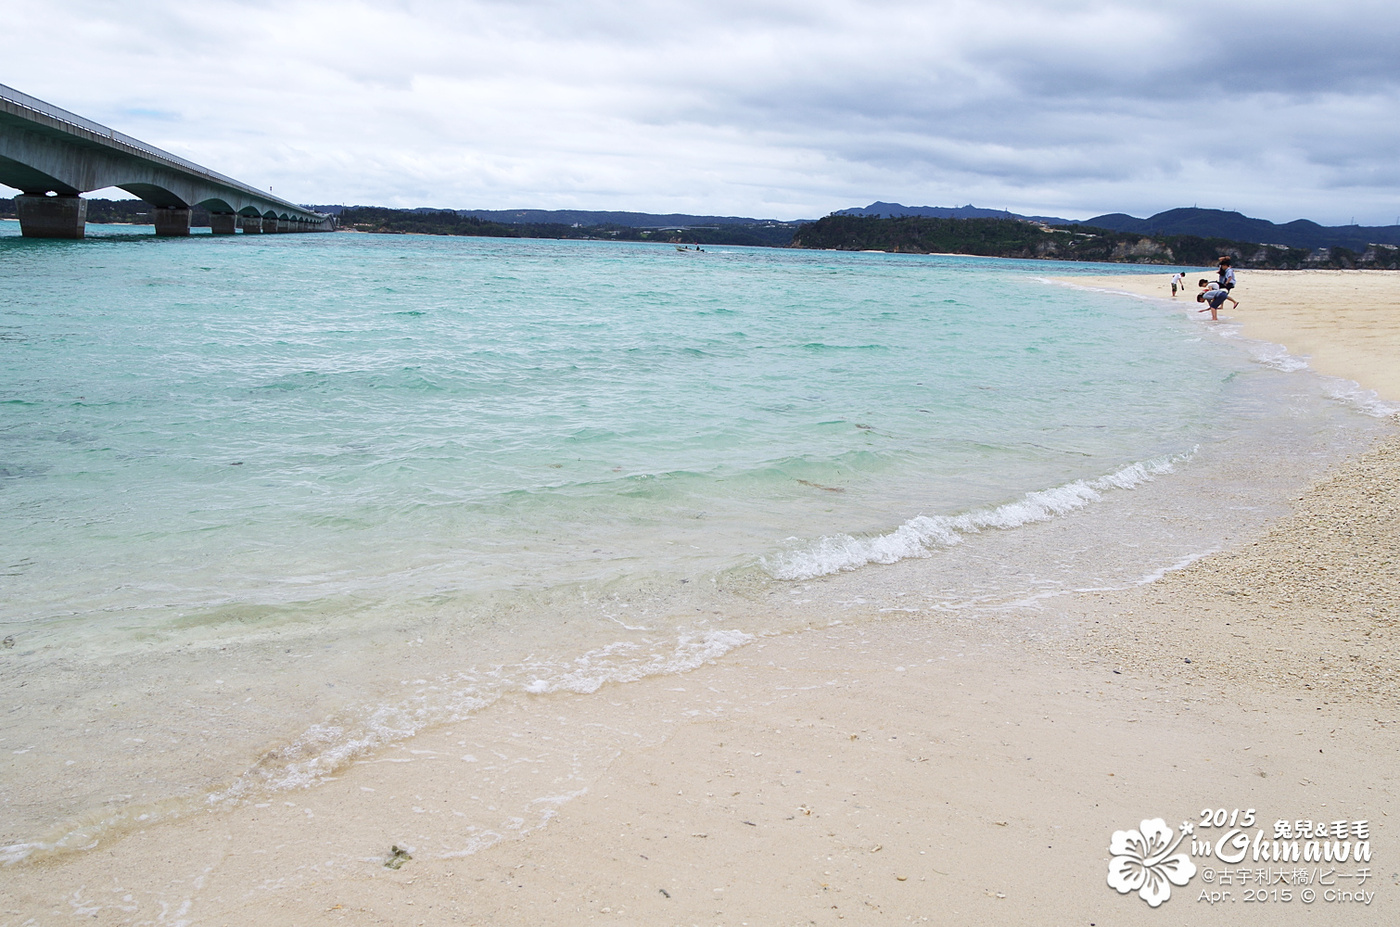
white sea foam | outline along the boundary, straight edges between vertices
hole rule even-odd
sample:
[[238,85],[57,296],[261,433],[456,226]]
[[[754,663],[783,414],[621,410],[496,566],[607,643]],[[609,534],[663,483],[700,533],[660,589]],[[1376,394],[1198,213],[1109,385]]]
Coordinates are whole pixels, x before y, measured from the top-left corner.
[[[1224,325],[1211,326],[1211,330],[1221,337],[1242,341],[1253,360],[1263,366],[1288,373],[1311,369],[1308,357],[1290,353],[1285,346],[1275,343],[1244,338],[1241,326],[1236,323],[1228,323]],[[1375,391],[1364,388],[1357,382],[1343,378],[1322,376],[1324,392],[1330,398],[1348,405],[1369,416],[1384,418],[1400,414],[1400,404],[1382,400]],[[1048,278],[1038,278],[1044,283],[1074,289],[1156,301],[1167,301],[1165,297],[1149,296],[1109,287],[1091,286]]]
[[[1286,347],[1275,343],[1251,340],[1247,342],[1249,353],[1256,362],[1267,367],[1285,372],[1293,372],[1308,369],[1309,365],[1306,357],[1291,354]],[[1237,332],[1221,332],[1227,337],[1237,336]]]
[[1187,555],[1172,563],[1150,571],[1138,578],[1133,584],[1137,586],[1149,585],[1160,580],[1168,574],[1184,569],[1193,563],[1202,558],[1218,552],[1219,548],[1210,548]]
[[[1323,391],[1328,398],[1341,402],[1369,416],[1383,418],[1400,414],[1400,404],[1382,399],[1376,391],[1363,387],[1356,381],[1340,377],[1320,375]],[[1291,354],[1285,346],[1270,342],[1243,339],[1237,329],[1221,330],[1222,336],[1244,340],[1251,357],[1261,365],[1284,372],[1293,372],[1311,369],[1308,357]]]
[[1148,301],[1171,301],[1165,297],[1159,296],[1151,296],[1123,289],[1101,286],[1094,286],[1062,279],[1038,277],[1037,282],[1079,291],[1100,293]]
[[1382,399],[1376,391],[1365,388],[1355,381],[1337,377],[1323,377],[1323,390],[1328,397],[1352,407],[1367,415],[1378,418],[1386,418],[1400,414],[1400,404]]
[[540,676],[523,687],[525,691],[535,694],[564,691],[583,693],[593,693],[605,684],[635,681],[649,676],[682,672],[695,668],[753,640],[755,635],[736,630],[711,630],[703,633],[682,635],[671,653],[654,653],[644,661],[618,659],[619,655],[640,649],[638,645],[627,642],[599,649],[577,658],[561,672],[556,668],[552,674]]
[[[556,816],[561,806],[588,793],[588,789],[584,788],[573,792],[534,799],[529,804],[529,811],[537,817],[533,823],[525,818],[513,817],[505,828],[516,832],[520,835],[528,834],[533,830],[545,826]],[[500,842],[506,836],[499,831],[492,829],[470,834],[464,846],[458,849],[441,853],[437,856],[442,859],[456,859],[471,856]]]
[[755,639],[755,635],[731,628],[683,633],[670,645],[623,641],[596,648],[572,660],[534,662],[477,676],[466,675],[429,684],[424,680],[415,681],[420,691],[400,704],[376,706],[359,719],[313,725],[289,745],[265,756],[257,766],[242,775],[228,788],[211,794],[207,800],[212,804],[241,801],[251,795],[312,786],[364,754],[411,737],[430,725],[461,720],[489,705],[511,691],[539,694],[556,692],[593,693],[606,684],[630,682],[657,675],[689,671]]
[[965,535],[991,529],[1010,529],[1068,514],[1098,501],[1106,491],[1130,489],[1174,469],[1175,464],[1189,458],[1190,453],[1131,464],[1094,480],[1081,480],[1044,490],[1029,492],[1021,499],[991,508],[979,509],[953,516],[916,516],[889,533],[865,537],[842,535],[824,537],[812,544],[762,561],[765,569],[777,580],[801,580],[856,569],[871,563],[890,564],[904,559],[929,556],[933,550],[959,544]]
[[[345,718],[312,725],[290,744],[269,753],[225,788],[208,794],[208,805],[235,805],[265,794],[313,786],[362,756],[409,738],[432,725],[462,720],[513,691],[534,694],[561,692],[593,693],[606,684],[631,682],[652,676],[685,672],[694,669],[756,639],[756,635],[735,629],[708,629],[681,634],[671,641],[617,642],[594,649],[572,660],[542,661],[499,668],[477,675],[468,674],[435,680],[414,680],[415,694],[397,704],[376,706]],[[179,802],[123,809],[114,814],[97,816],[52,839],[21,842],[0,846],[0,865],[10,865],[33,857],[96,846],[103,834],[135,824],[143,824],[181,814]],[[538,824],[542,825],[555,813],[552,806],[572,796],[538,799],[547,806]],[[496,842],[492,837],[473,849]]]
[[0,865],[11,865],[29,857],[37,851],[45,849],[45,845],[35,842],[21,842],[0,847]]

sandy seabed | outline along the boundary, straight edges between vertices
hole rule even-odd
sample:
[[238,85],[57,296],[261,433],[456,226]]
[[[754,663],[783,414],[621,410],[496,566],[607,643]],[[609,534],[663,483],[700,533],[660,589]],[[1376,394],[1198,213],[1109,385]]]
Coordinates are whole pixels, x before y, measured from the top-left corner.
[[[351,765],[329,782],[264,801],[138,828],[89,851],[0,869],[0,926],[49,923],[263,925],[337,924],[632,925],[947,924],[1392,924],[1400,922],[1400,841],[1395,824],[1400,783],[1400,433],[1394,432],[1321,478],[1263,532],[1140,588],[1063,595],[1042,606],[1052,620],[940,621],[897,614],[760,640],[688,674],[657,677],[587,695],[556,694],[503,701],[465,723],[437,728]],[[1400,401],[1400,274],[1377,272],[1241,272],[1233,320],[1247,337],[1283,344],[1322,372],[1355,380],[1390,401]],[[1366,832],[1371,860],[1315,863],[1192,858],[1197,872],[1158,907],[1109,887],[1112,838],[1153,818],[1192,829],[1175,852],[1222,837],[1250,811],[1269,840],[1277,820],[1320,822]],[[570,783],[504,828],[465,827],[462,808],[501,807],[549,792],[549,782]],[[1133,277],[1074,278],[1073,283],[1169,298],[1166,273]],[[918,586],[922,561],[887,566],[888,583]],[[818,607],[837,608],[839,583],[803,585]],[[389,869],[394,845],[409,853]]]

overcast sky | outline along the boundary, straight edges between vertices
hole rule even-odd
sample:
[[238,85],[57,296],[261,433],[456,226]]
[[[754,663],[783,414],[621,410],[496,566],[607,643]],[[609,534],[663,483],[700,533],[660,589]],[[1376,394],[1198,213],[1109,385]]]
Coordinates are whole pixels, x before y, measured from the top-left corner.
[[807,218],[880,199],[912,205],[974,205],[1075,219],[1117,210],[1143,216],[1180,205],[1231,209],[1281,222],[1305,216],[1327,224],[1400,222],[1400,4],[1395,1],[1156,2],[753,0],[646,2],[624,0],[0,0],[5,37],[0,82],[298,202],[477,208],[572,208]]

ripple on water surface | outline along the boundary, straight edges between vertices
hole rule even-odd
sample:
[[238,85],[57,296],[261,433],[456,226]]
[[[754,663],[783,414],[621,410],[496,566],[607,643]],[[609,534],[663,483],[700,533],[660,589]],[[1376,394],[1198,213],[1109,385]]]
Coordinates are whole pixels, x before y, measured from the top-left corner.
[[[20,720],[3,734],[16,769],[4,840],[14,847],[87,845],[95,832],[150,814],[312,780],[366,751],[510,696],[572,691],[693,667],[749,640],[837,615],[773,605],[794,582],[857,583],[889,561],[928,560],[921,609],[1134,579],[1229,537],[1219,511],[1168,516],[1200,481],[1282,439],[1298,449],[1298,473],[1327,459],[1366,423],[1276,357],[1263,364],[1163,305],[1046,285],[1042,265],[952,258],[727,249],[683,257],[667,246],[345,235],[157,241],[130,232],[52,247],[0,234],[0,562],[6,698]],[[1036,524],[1083,526],[1050,542]]]

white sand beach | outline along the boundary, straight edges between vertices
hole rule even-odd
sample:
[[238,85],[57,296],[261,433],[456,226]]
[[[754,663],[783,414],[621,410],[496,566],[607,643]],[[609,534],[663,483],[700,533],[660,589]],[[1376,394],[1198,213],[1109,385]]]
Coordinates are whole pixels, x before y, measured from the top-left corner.
[[[0,923],[336,924],[626,925],[947,924],[1394,924],[1400,917],[1400,636],[1400,435],[1393,434],[1316,482],[1265,530],[1145,586],[1063,595],[993,621],[889,610],[888,603],[926,583],[926,559],[880,568],[886,597],[857,601],[843,575],[801,584],[813,630],[765,638],[691,672],[614,686],[596,695],[521,695],[367,757],[315,788],[144,826],[86,852],[9,867],[0,880]],[[1333,864],[1332,886],[1195,878],[1157,909],[1107,886],[1111,835],[1158,816],[1216,840],[1225,830],[1203,827],[1202,810],[1254,811],[1269,837],[1276,819],[1367,822],[1373,862]],[[1400,273],[1241,271],[1235,312],[1246,336],[1282,343],[1316,367],[1400,401]],[[472,809],[509,806],[522,780],[560,783],[559,795],[507,829],[465,828]],[[1074,278],[1073,283],[1169,297],[1165,276]],[[1292,885],[1293,901],[1246,898]],[[389,869],[394,845],[410,854]]]
[[[1245,337],[1284,345],[1291,354],[1307,358],[1311,367],[1324,374],[1355,380],[1389,400],[1400,401],[1400,370],[1394,362],[1396,355],[1395,333],[1400,324],[1400,271],[1301,270],[1297,271],[1241,270],[1237,272],[1238,285],[1232,295],[1241,303],[1237,309],[1223,308],[1220,318],[1242,325]],[[1082,285],[1170,299],[1170,273],[1061,278]],[[1175,301],[1193,304],[1199,279],[1215,280],[1214,269],[1188,273],[1185,290]]]

